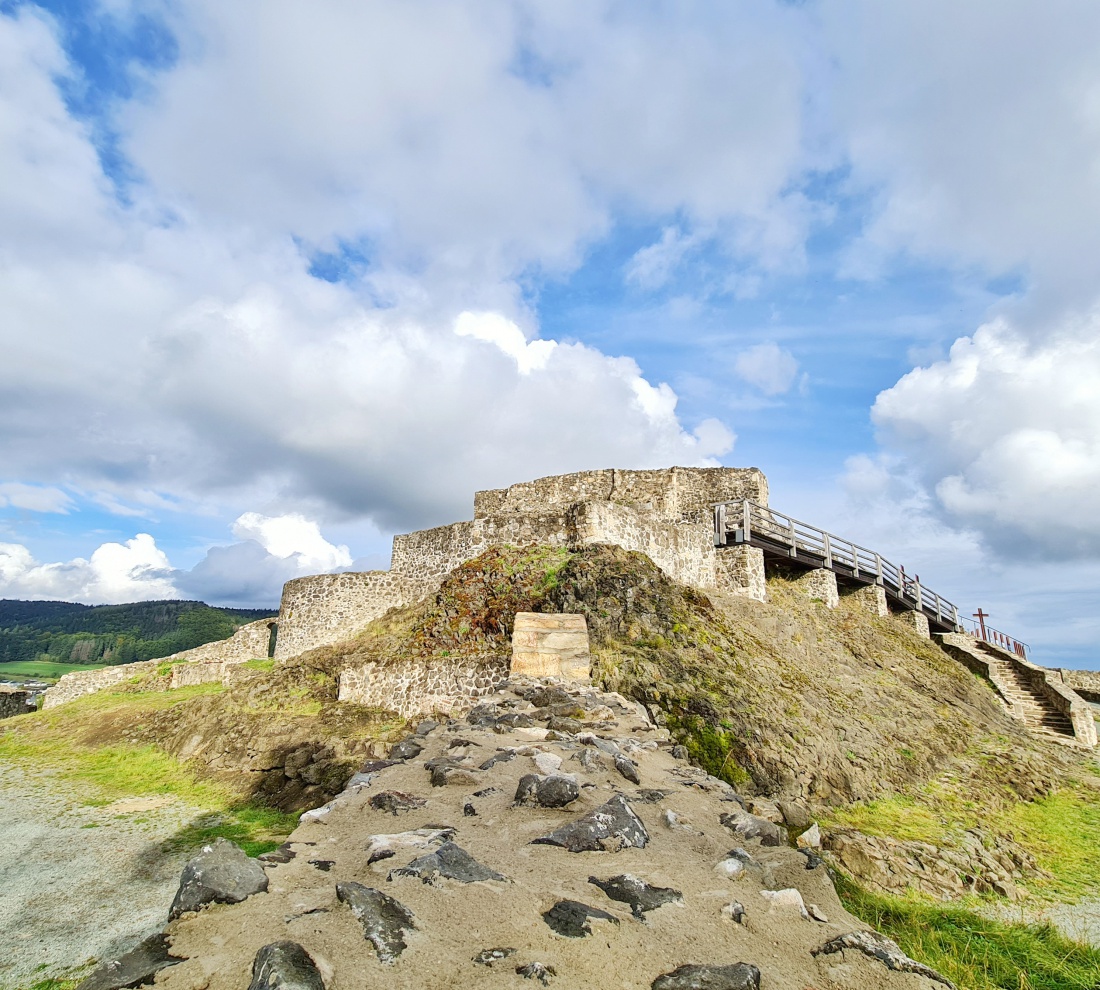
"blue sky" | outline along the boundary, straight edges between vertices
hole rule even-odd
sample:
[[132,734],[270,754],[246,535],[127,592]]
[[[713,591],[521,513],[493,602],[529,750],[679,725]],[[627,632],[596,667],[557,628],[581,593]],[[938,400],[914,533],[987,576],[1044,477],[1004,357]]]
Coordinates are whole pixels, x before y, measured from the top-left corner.
[[879,549],[969,611],[981,605],[1048,664],[1099,665],[1100,302],[1100,9],[1088,3],[831,2],[694,4],[591,2],[473,4],[422,0],[215,3],[211,0],[0,1],[0,465],[0,596],[102,602],[185,596],[228,604],[273,604],[284,579],[321,570],[386,566],[391,533],[468,517],[474,490],[572,469],[688,464],[758,465],[770,477],[773,505]]

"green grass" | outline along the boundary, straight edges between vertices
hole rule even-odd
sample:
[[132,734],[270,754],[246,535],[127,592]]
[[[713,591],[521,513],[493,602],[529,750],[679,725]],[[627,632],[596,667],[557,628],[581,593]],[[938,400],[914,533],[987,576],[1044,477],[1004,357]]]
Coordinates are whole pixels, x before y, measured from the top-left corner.
[[1034,926],[994,922],[964,909],[872,894],[845,877],[836,876],[836,888],[848,911],[896,941],[907,954],[953,980],[962,990],[1090,990],[1100,985],[1100,952],[1065,938],[1050,925]]
[[76,671],[88,671],[102,669],[106,664],[79,664],[45,661],[14,661],[16,662],[0,663],[0,677],[19,679],[32,679],[53,680],[59,678],[64,674]]

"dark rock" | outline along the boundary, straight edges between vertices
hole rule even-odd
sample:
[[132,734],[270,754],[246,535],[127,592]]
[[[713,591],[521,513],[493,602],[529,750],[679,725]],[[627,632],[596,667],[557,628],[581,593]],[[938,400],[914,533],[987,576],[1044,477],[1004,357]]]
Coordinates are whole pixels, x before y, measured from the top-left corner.
[[377,760],[373,759],[365,761],[361,767],[359,772],[365,774],[372,774],[399,764],[402,761],[396,760]]
[[547,808],[563,808],[580,797],[580,791],[578,785],[572,778],[561,775],[551,775],[540,780],[537,785],[537,801],[540,806]]
[[396,760],[405,760],[414,759],[420,755],[423,750],[423,746],[414,739],[409,738],[399,742],[392,747],[390,751],[390,757]]
[[760,990],[760,971],[756,966],[742,962],[728,966],[684,965],[671,972],[659,976],[651,985],[651,990]]
[[457,737],[448,743],[448,750],[460,747],[472,747],[481,745],[473,741],[459,737]]
[[632,801],[649,804],[653,804],[658,803],[666,797],[669,792],[656,789],[641,789],[628,799]]
[[365,939],[372,944],[380,960],[385,963],[392,963],[407,947],[404,937],[405,932],[416,929],[413,914],[401,903],[377,890],[354,882],[343,882],[336,885],[338,899],[348,905],[363,927]]
[[284,843],[276,849],[260,855],[255,858],[262,863],[283,864],[290,862],[296,855],[290,843]]
[[559,846],[576,853],[586,851],[613,851],[625,847],[643,848],[649,840],[649,835],[641,821],[630,808],[622,795],[617,795],[603,805],[573,822],[558,828],[548,835],[533,840],[533,844],[545,844]]
[[494,731],[501,732],[523,727],[531,727],[536,725],[535,721],[524,713],[510,712],[499,716],[493,725]]
[[431,883],[438,877],[455,880],[466,883],[490,880],[505,881],[505,876],[476,861],[464,850],[453,842],[447,841],[433,852],[413,860],[405,867],[390,871],[388,879],[392,879],[397,876],[417,876],[425,883]]
[[544,708],[556,705],[570,705],[575,708],[577,704],[576,700],[564,689],[554,686],[544,686],[527,692],[523,695],[525,699],[537,708]]
[[417,736],[423,737],[429,734],[435,729],[439,727],[439,723],[433,720],[428,719],[420,722],[416,728],[415,732]]
[[500,789],[495,787],[490,787],[474,792],[473,797],[488,797],[496,794],[501,793]]
[[530,773],[522,776],[518,782],[517,789],[514,798],[514,804],[536,804],[538,787],[540,779],[539,775],[534,773]]
[[672,888],[652,886],[635,876],[628,874],[622,874],[603,880],[591,875],[588,882],[597,886],[611,899],[628,904],[635,918],[642,920],[644,912],[653,910],[665,904],[683,901],[682,893]]
[[544,986],[548,986],[550,977],[556,976],[556,972],[555,967],[536,961],[530,963],[516,968],[516,973],[527,979],[536,979]]
[[463,815],[467,817],[473,817],[478,816],[478,812],[472,802],[468,801],[463,805]]
[[445,757],[440,757],[425,763],[425,767],[430,771],[430,782],[433,787],[445,786],[452,784],[473,784],[477,782],[476,770],[462,760]]
[[473,958],[473,963],[490,966],[495,963],[515,954],[517,950],[511,947],[499,947],[482,950]]
[[247,990],[325,990],[323,981],[315,962],[302,946],[292,941],[283,940],[265,945],[256,954],[252,969],[252,980]]
[[574,718],[565,716],[553,716],[548,720],[547,727],[550,731],[556,732],[562,734],[574,735],[583,730],[582,723]]
[[952,982],[931,968],[908,957],[895,942],[876,932],[870,931],[856,931],[839,936],[810,951],[813,956],[838,952],[848,949],[859,951],[868,956],[881,962],[890,970],[917,974],[952,988],[956,987]]
[[137,946],[117,959],[102,963],[77,986],[77,990],[121,990],[151,983],[156,972],[184,961],[184,957],[171,956],[168,937],[161,932],[145,939]]
[[589,731],[578,736],[578,741],[586,746],[592,746],[604,753],[613,757],[620,755],[620,750],[617,744],[611,740],[605,739]]
[[334,861],[317,859],[319,860],[309,860],[308,863],[315,868],[323,872],[329,872],[335,863]]
[[237,903],[256,893],[268,890],[268,880],[262,866],[255,860],[249,858],[239,846],[223,838],[217,838],[213,844],[203,846],[198,856],[189,861],[182,872],[180,885],[169,912],[169,920],[174,920],[185,912],[194,911],[209,903]]
[[674,759],[686,761],[690,760],[690,755],[686,746],[680,745],[675,745],[671,751],[671,755]]
[[500,763],[508,762],[514,759],[516,755],[513,751],[505,751],[499,752],[484,762],[480,766],[480,770],[489,770],[496,765]]
[[501,712],[500,708],[493,704],[484,704],[476,706],[467,714],[466,719],[467,723],[474,726],[479,726],[490,727],[494,725]]
[[552,930],[564,936],[572,938],[582,938],[592,934],[588,918],[611,921],[618,925],[619,921],[614,915],[573,900],[560,900],[550,909],[542,914],[543,919]]
[[373,809],[391,813],[395,816],[401,811],[411,811],[425,806],[427,802],[423,799],[408,793],[397,791],[384,791],[370,797],[369,804]]
[[817,854],[813,850],[801,848],[796,851],[806,857],[807,862],[805,868],[807,870],[813,870],[825,865],[825,861]]
[[579,753],[574,755],[572,758],[578,761],[584,769],[589,769],[593,767],[599,767],[601,763],[599,752],[595,747],[586,747]]
[[739,809],[720,816],[719,822],[736,836],[744,840],[759,839],[762,845],[771,847],[785,845],[787,836],[784,828],[748,812]]
[[625,756],[620,755],[615,757],[614,761],[615,769],[626,779],[635,784],[640,784],[640,779],[637,764]]
[[740,901],[733,900],[727,907],[723,908],[723,913],[727,916],[734,922],[740,924],[745,924],[746,913],[743,905]]

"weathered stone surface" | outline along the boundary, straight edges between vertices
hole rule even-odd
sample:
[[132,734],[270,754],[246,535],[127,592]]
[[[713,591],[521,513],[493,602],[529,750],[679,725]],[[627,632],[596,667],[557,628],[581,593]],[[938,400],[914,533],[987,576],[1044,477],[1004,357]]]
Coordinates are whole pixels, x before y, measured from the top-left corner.
[[292,941],[284,940],[265,945],[257,952],[252,969],[252,979],[248,990],[324,990],[324,983],[315,962],[302,946]]
[[391,813],[395,816],[400,812],[406,812],[423,807],[427,804],[426,800],[405,792],[395,791],[384,791],[370,797],[369,806],[376,810]]
[[561,935],[572,938],[582,938],[593,934],[588,919],[604,920],[619,924],[619,919],[609,913],[573,900],[564,899],[559,901],[551,908],[542,914],[543,919],[551,929]]
[[200,853],[187,864],[182,872],[180,885],[169,912],[169,920],[174,919],[186,912],[195,911],[209,903],[236,903],[256,893],[268,890],[268,879],[261,865],[247,856],[238,845],[219,837],[214,843],[202,847]]
[[744,906],[737,899],[722,907],[722,916],[735,923],[741,924],[745,923],[746,914]]
[[777,805],[783,817],[784,822],[793,829],[803,829],[809,827],[813,822],[813,817],[808,807],[802,801],[787,801],[779,800]]
[[520,675],[537,677],[550,676],[584,681],[589,679],[591,660],[586,620],[584,614],[569,614],[520,612],[516,614],[512,642],[511,672],[513,676]]
[[479,769],[486,771],[501,763],[508,762],[514,759],[517,754],[513,751],[503,751],[495,754],[480,765]]
[[628,904],[636,918],[641,919],[645,913],[668,903],[682,902],[683,898],[681,892],[672,888],[653,886],[631,874],[622,874],[603,880],[591,875],[588,882],[597,886],[611,899]]
[[184,961],[182,957],[172,955],[167,936],[161,932],[145,939],[135,948],[116,959],[102,963],[77,986],[77,990],[121,990],[151,983],[156,972]]
[[374,948],[380,961],[384,963],[393,963],[407,947],[404,936],[408,931],[416,929],[414,916],[404,905],[378,890],[353,882],[343,882],[336,885],[338,900],[348,905],[363,927],[364,937]]
[[572,823],[567,824],[545,836],[535,839],[533,843],[560,846],[574,853],[586,851],[613,851],[626,847],[644,848],[650,839],[644,825],[631,809],[622,795],[616,795],[605,804]]
[[745,963],[738,963],[733,965],[724,966],[696,965],[684,965],[669,973],[664,974],[655,979],[651,985],[651,990],[760,990],[760,971],[756,966]]
[[394,745],[390,751],[390,757],[394,760],[401,760],[414,759],[420,755],[423,750],[423,746],[414,739],[410,738],[401,741]]
[[447,841],[433,852],[413,860],[407,866],[390,871],[389,879],[400,876],[411,876],[418,877],[425,883],[433,883],[438,878],[452,879],[464,883],[492,880],[505,881],[505,876],[476,861],[464,850],[453,842]]
[[896,971],[914,973],[943,984],[950,988],[956,987],[952,982],[931,968],[908,957],[895,942],[876,932],[870,931],[857,931],[838,936],[811,951],[814,956],[839,952],[846,949],[855,950],[881,962],[889,969]]
[[368,864],[393,857],[399,849],[433,849],[454,837],[455,829],[448,827],[440,828],[425,828],[390,834],[378,834],[369,836],[366,849],[368,854]]
[[783,913],[796,914],[804,920],[809,920],[809,915],[800,891],[794,888],[786,888],[778,890],[761,890],[760,895],[768,904],[768,913]]
[[758,839],[763,846],[780,846],[786,844],[786,830],[780,826],[740,809],[736,809],[718,817],[721,824],[742,840]]
[[552,775],[545,778],[535,774],[526,774],[519,780],[515,797],[515,803],[533,805],[550,808],[564,807],[580,796],[580,790],[575,780],[563,775]]
[[614,760],[614,764],[615,768],[619,774],[629,781],[637,785],[641,783],[637,765],[634,761],[623,755],[617,755]]
[[295,858],[296,854],[290,843],[284,843],[276,849],[260,855],[256,857],[258,861],[263,863],[284,864],[289,862]]
[[820,828],[815,822],[797,837],[796,844],[801,848],[819,849],[822,844],[822,838]]

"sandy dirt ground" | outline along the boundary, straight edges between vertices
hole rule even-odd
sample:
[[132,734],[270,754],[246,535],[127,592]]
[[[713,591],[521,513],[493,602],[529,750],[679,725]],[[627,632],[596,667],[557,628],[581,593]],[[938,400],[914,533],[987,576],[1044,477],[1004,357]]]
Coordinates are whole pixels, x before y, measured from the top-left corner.
[[47,775],[33,774],[0,761],[0,989],[14,990],[96,958],[103,958],[132,946],[136,940],[163,927],[186,855],[164,855],[159,845],[200,814],[197,810],[163,798],[132,799],[101,807],[84,806],[69,786]]

